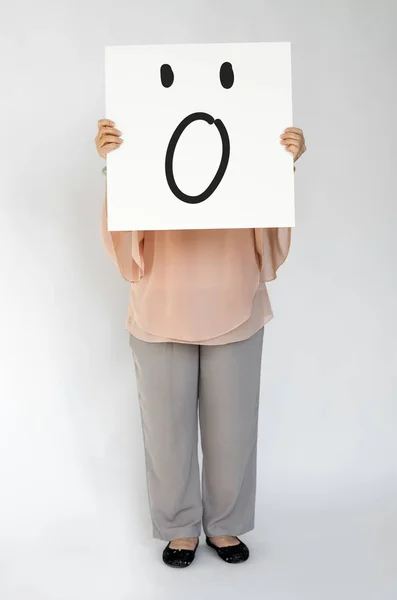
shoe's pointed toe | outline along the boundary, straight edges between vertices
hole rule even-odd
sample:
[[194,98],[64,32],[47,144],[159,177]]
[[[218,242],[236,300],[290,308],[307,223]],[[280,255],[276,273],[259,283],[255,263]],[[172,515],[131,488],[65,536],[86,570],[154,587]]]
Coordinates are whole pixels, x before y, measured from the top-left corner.
[[248,560],[249,556],[249,550],[247,546],[238,538],[239,544],[234,546],[218,547],[212,543],[207,536],[206,541],[207,545],[216,551],[219,557],[224,561],[231,564],[235,564],[244,562]]
[[178,568],[185,568],[189,566],[194,560],[198,544],[198,542],[194,550],[180,549],[176,549],[170,548],[170,541],[163,552],[163,562],[171,567]]

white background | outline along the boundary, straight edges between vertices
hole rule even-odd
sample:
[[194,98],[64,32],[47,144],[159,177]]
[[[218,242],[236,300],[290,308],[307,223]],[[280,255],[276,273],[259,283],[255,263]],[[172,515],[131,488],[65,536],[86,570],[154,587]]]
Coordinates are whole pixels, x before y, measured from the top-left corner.
[[[106,48],[106,116],[114,121],[123,134],[124,144],[107,158],[108,194],[108,221],[110,230],[203,229],[271,227],[294,226],[294,180],[291,156],[280,143],[280,134],[292,124],[291,55],[290,44],[227,44],[217,43],[114,47]],[[206,112],[224,123],[230,142],[230,157],[225,174],[217,188],[207,200],[196,204],[185,203],[176,198],[168,186],[164,166],[166,152],[171,136],[182,120],[195,112]],[[185,129],[176,146],[173,167],[176,182],[185,193],[196,195],[204,191],[213,179],[219,166],[222,153],[222,141],[217,128],[200,119]],[[227,61],[232,64],[235,75],[234,84],[229,90],[222,87],[219,76],[220,65]],[[160,77],[160,66],[164,63],[171,65],[176,79],[170,88],[162,87]]]
[[[0,431],[0,597],[4,600],[142,600],[214,597],[283,600],[396,599],[397,515],[396,208],[396,6],[394,0],[274,1],[114,1],[25,2],[3,5],[1,24],[1,192]],[[138,407],[127,336],[124,332],[128,289],[100,246],[99,224],[104,184],[94,146],[97,119],[104,114],[103,46],[107,44],[282,40],[293,42],[294,123],[306,131],[308,150],[296,172],[297,220],[290,257],[270,290],[276,317],[265,333],[260,442],[257,528],[245,537],[252,549],[252,560],[234,569],[202,548],[194,565],[181,574],[161,564],[162,543],[150,540]]]

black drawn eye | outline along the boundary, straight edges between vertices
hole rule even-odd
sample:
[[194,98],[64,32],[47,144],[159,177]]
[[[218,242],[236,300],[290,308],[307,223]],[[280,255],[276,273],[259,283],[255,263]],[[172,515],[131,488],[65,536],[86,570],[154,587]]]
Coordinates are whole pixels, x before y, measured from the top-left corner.
[[220,70],[220,79],[221,83],[224,88],[229,89],[233,86],[234,80],[234,74],[233,69],[231,63],[227,62],[224,62],[221,67]]
[[167,88],[171,87],[174,81],[174,74],[172,69],[170,65],[168,64],[163,64],[161,67],[160,71],[161,81],[162,85]]

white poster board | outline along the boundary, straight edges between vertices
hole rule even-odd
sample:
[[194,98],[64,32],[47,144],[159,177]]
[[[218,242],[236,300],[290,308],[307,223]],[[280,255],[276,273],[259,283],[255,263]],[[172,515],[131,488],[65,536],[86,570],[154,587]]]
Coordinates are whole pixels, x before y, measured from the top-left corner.
[[276,227],[294,226],[293,156],[280,145],[280,135],[286,127],[292,126],[291,60],[289,43],[239,43],[235,44],[208,44],[107,47],[105,53],[106,95],[106,116],[115,122],[124,140],[122,146],[109,154],[107,160],[108,224],[110,231]]

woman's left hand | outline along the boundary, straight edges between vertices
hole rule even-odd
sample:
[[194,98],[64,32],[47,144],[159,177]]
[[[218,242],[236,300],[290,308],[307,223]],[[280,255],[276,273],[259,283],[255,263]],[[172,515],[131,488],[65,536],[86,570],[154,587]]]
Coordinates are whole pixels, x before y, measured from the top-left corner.
[[286,150],[292,153],[294,158],[294,162],[298,160],[306,150],[304,135],[302,130],[294,127],[290,127],[285,129],[283,133],[280,137],[280,143],[286,147]]

